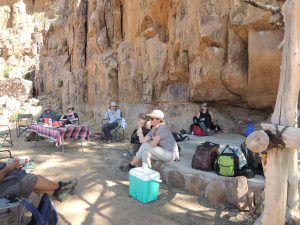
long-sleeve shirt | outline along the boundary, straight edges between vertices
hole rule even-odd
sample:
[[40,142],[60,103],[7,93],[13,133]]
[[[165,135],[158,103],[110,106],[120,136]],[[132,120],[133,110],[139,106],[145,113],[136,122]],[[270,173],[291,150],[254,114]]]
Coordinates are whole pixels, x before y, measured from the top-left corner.
[[51,111],[49,112],[44,111],[43,114],[37,119],[46,118],[51,118],[53,122],[54,120],[55,122],[55,113]]
[[106,112],[105,115],[105,119],[108,119],[108,123],[113,123],[122,118],[121,114],[122,114],[120,110],[118,108],[116,111],[112,111],[112,110]]

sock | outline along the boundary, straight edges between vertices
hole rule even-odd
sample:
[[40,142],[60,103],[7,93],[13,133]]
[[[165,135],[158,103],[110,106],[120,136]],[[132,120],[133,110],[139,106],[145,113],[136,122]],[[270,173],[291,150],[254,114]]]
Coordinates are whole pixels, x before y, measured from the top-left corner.
[[129,169],[135,168],[135,166],[130,164],[130,162],[128,165]]

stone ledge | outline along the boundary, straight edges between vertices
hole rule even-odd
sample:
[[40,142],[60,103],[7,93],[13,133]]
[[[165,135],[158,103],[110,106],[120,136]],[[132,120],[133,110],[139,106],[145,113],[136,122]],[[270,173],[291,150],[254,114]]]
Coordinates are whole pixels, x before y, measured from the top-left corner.
[[253,209],[261,204],[263,200],[262,195],[264,187],[264,178],[258,174],[253,179],[248,179],[244,177],[224,177],[218,175],[212,171],[204,171],[191,168],[191,160],[197,145],[201,142],[206,141],[222,144],[229,144],[239,146],[244,141],[245,137],[239,135],[229,134],[219,134],[212,136],[198,138],[200,137],[190,136],[191,141],[180,142],[182,160],[177,162],[163,163],[156,162],[154,165],[154,169],[160,173],[163,180],[171,187],[183,189],[195,195],[208,198],[210,202],[217,204],[232,203],[240,210],[245,211]]

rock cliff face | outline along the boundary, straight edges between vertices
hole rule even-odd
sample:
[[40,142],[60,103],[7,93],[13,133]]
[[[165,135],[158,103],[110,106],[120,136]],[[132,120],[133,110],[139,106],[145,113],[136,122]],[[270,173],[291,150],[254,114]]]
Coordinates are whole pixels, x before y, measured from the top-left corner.
[[[284,33],[275,26],[268,23],[271,14],[243,3],[238,0],[98,0],[14,1],[0,0],[0,11],[3,15],[0,26],[7,31],[8,29],[22,30],[30,39],[31,46],[37,46],[38,51],[26,50],[26,45],[22,45],[21,58],[27,58],[23,54],[31,54],[39,63],[31,63],[36,70],[34,82],[37,94],[43,94],[55,91],[60,93],[63,108],[72,103],[87,118],[92,118],[100,122],[109,102],[116,99],[130,124],[140,112],[149,111],[154,108],[159,108],[165,111],[168,122],[174,130],[185,129],[199,108],[198,102],[208,101],[213,106],[221,124],[228,129],[235,129],[240,121],[265,119],[275,103],[279,79],[281,56],[278,46],[282,39]],[[45,11],[44,17],[48,22],[41,28],[34,23],[23,29],[18,28],[17,18],[25,18]],[[0,42],[1,60],[8,64],[11,56],[17,57],[17,52],[10,52],[9,44],[1,34]],[[277,1],[262,0],[270,4],[279,5]],[[267,113],[252,110],[267,110]]]

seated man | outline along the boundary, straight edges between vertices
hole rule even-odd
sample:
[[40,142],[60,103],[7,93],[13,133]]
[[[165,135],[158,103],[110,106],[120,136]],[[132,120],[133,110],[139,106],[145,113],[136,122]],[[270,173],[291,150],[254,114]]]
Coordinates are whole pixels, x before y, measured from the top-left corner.
[[134,167],[139,166],[143,163],[147,164],[150,169],[152,167],[151,163],[151,159],[160,161],[164,162],[168,162],[179,159],[179,155],[178,146],[174,138],[170,129],[166,125],[163,119],[165,114],[160,110],[153,110],[153,112],[146,115],[151,118],[150,121],[152,128],[150,132],[145,136],[144,136],[142,131],[142,127],[140,126],[137,132],[139,139],[142,144],[132,161],[126,166],[120,166],[120,170],[127,171]]
[[67,111],[67,113],[63,115],[60,119],[61,120],[66,120],[66,124],[74,124],[74,122],[78,120],[79,116],[78,115],[75,111],[74,107],[72,106],[68,106]]
[[24,171],[18,169],[19,165],[17,161],[13,161],[9,163],[0,163],[0,198],[3,198],[7,196],[23,197],[28,198],[32,191],[38,194],[42,194],[46,193],[54,196],[57,200],[62,201],[72,193],[74,189],[77,184],[77,179],[71,180],[67,182],[55,182],[51,181],[40,175],[28,174]]
[[[135,155],[141,145],[137,132],[138,129],[135,129],[132,134],[131,137],[130,144],[130,148],[128,152],[123,154],[126,157],[136,156]],[[150,122],[146,114],[145,113],[141,113],[138,117],[138,128],[141,127],[142,127],[142,131],[144,136],[146,136],[150,131]]]
[[45,118],[51,118],[53,123],[55,120],[55,114],[52,110],[51,112],[51,106],[49,105],[45,105],[44,108],[44,112],[39,116],[38,121],[43,122],[42,120]]
[[109,110],[105,112],[105,119],[109,120],[108,121],[107,123],[103,125],[102,129],[104,136],[105,140],[106,138],[107,143],[111,143],[112,139],[111,130],[117,127],[118,126],[118,122],[116,122],[122,118],[122,114],[120,110],[118,108],[116,102],[111,102],[109,106]]

